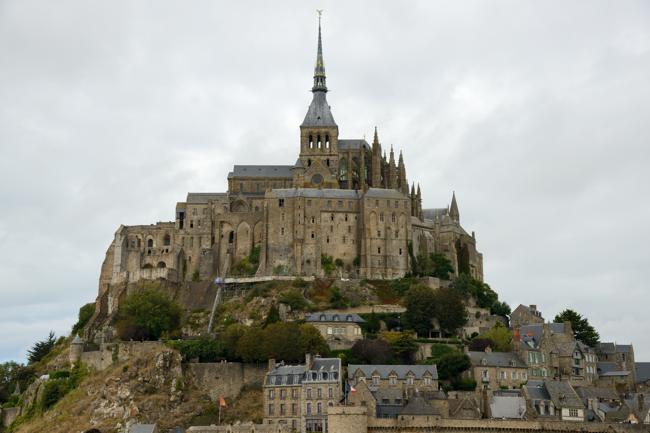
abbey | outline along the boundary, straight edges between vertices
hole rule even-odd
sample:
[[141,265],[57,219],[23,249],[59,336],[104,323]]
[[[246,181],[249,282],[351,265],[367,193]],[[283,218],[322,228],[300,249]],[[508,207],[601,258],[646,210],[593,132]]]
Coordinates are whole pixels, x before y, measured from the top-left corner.
[[327,100],[328,91],[322,50],[321,27],[319,22],[316,64],[314,71],[311,103],[301,124],[297,159],[290,165],[236,165],[228,175],[228,191],[212,193],[189,193],[185,201],[176,204],[175,221],[139,226],[120,226],[106,254],[100,277],[100,297],[113,285],[160,278],[176,282],[204,280],[235,275],[242,262],[254,267],[250,273],[259,276],[278,275],[325,276],[326,264],[337,263],[337,275],[378,279],[403,277],[410,269],[410,248],[413,254],[443,253],[451,260],[456,272],[465,272],[482,281],[482,255],[477,251],[475,236],[462,229],[455,195],[447,207],[423,210],[420,186],[408,183],[404,159],[401,150],[397,158],[391,146],[387,157],[375,127],[374,140],[340,138],[339,129]]

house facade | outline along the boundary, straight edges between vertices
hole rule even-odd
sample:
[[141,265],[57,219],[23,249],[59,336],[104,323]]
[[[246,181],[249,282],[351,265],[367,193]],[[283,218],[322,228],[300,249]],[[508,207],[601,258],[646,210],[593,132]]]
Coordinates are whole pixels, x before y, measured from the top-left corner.
[[350,313],[326,312],[316,313],[307,314],[305,318],[305,322],[310,324],[317,328],[332,350],[339,350],[350,349],[356,341],[363,339],[363,333],[360,324],[366,322],[357,314]]

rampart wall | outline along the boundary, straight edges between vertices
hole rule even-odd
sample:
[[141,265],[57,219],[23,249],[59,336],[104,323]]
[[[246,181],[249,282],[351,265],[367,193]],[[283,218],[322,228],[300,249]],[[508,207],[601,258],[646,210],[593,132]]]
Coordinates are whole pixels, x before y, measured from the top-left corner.
[[227,362],[219,363],[190,363],[186,365],[186,372],[194,382],[195,386],[210,396],[211,400],[216,401],[221,396],[228,398],[232,398],[237,397],[244,387],[257,387],[262,385],[266,371],[265,365],[248,364]]

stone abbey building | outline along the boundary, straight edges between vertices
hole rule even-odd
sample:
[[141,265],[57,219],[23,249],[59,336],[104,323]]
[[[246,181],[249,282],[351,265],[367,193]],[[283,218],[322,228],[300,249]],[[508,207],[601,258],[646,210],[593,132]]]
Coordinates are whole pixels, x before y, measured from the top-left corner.
[[423,210],[420,186],[409,185],[402,153],[396,159],[392,146],[387,157],[375,129],[373,140],[340,138],[339,129],[326,98],[328,90],[323,58],[321,31],[319,22],[317,53],[312,89],[313,97],[300,128],[297,159],[290,165],[236,165],[228,175],[228,190],[224,192],[189,193],[185,201],[176,204],[174,221],[158,223],[154,225],[120,226],[106,254],[100,277],[100,297],[114,285],[159,278],[177,282],[231,276],[233,267],[253,251],[259,251],[255,275],[260,276],[279,274],[302,276],[323,276],[322,257],[328,257],[337,262],[343,275],[379,279],[399,278],[409,271],[409,247],[411,243],[415,254],[437,252],[446,254],[456,269],[482,280],[482,255],[476,250],[476,239],[461,227],[458,207],[454,195],[448,207]]

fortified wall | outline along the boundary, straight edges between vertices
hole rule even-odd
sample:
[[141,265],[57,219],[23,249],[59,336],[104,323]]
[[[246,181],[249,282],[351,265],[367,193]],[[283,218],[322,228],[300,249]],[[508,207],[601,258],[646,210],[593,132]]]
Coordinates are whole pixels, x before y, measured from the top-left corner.
[[650,426],[612,423],[592,423],[552,421],[529,421],[507,420],[473,420],[441,419],[436,416],[400,416],[396,418],[386,419],[367,417],[366,407],[358,406],[337,406],[328,409],[328,422],[330,431],[338,433],[415,433],[458,432],[505,433],[524,432],[609,433],[619,433],[650,432]]

